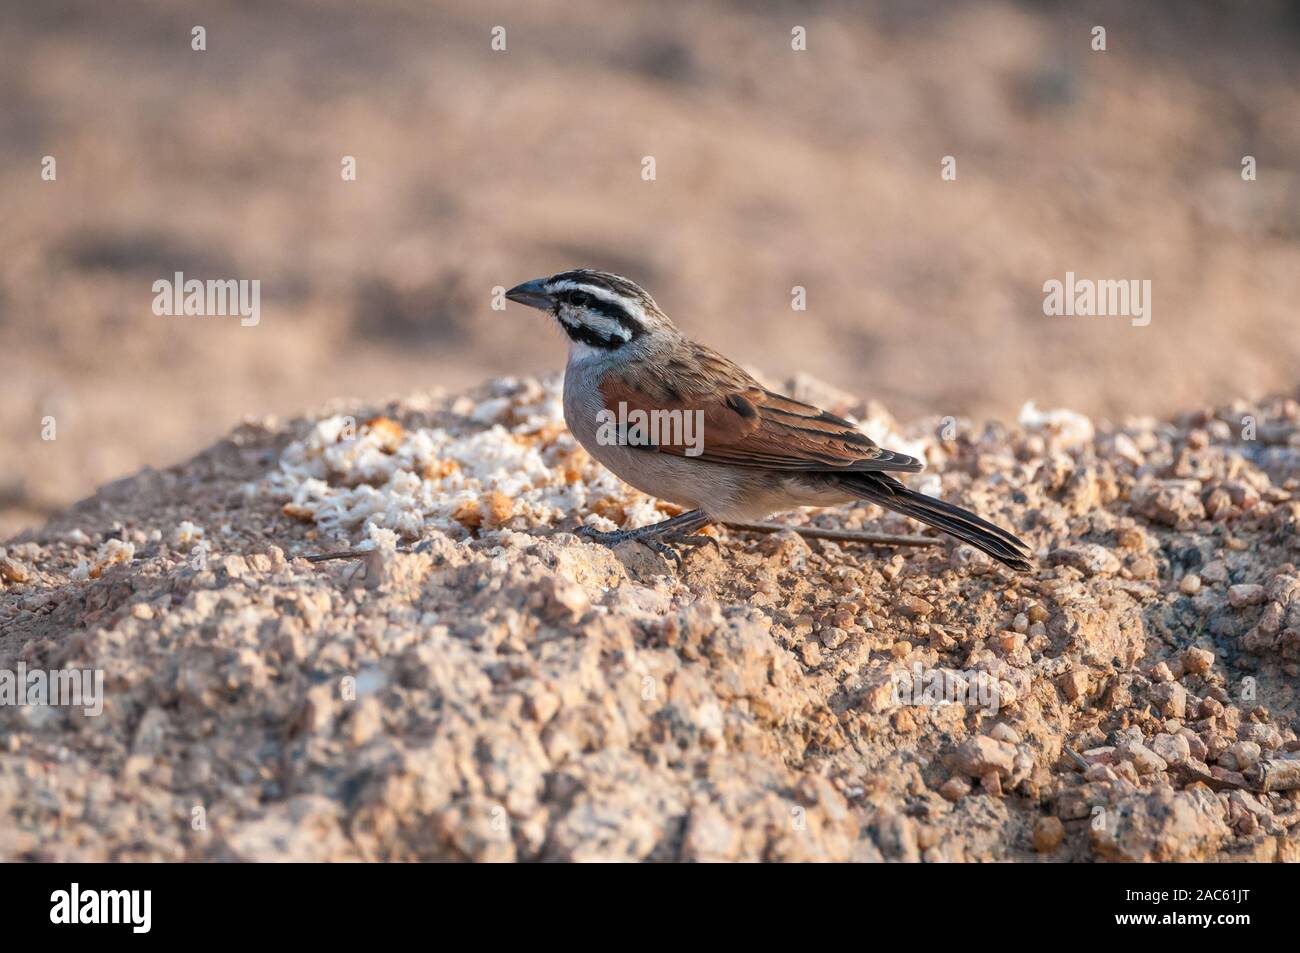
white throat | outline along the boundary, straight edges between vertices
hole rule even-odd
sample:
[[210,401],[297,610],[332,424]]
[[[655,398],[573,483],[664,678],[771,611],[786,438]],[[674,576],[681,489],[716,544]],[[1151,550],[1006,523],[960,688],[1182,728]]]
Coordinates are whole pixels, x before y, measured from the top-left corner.
[[568,362],[571,367],[589,362],[613,359],[618,352],[594,347],[583,342],[570,339],[569,344],[569,358]]

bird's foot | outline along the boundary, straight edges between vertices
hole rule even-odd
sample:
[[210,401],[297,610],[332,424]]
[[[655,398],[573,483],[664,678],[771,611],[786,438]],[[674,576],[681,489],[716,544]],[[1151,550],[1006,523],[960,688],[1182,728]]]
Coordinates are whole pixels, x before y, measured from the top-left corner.
[[684,546],[690,548],[711,544],[721,549],[717,540],[708,535],[684,530],[678,525],[670,525],[673,521],[669,520],[662,523],[631,530],[604,532],[585,526],[578,527],[575,533],[580,537],[612,548],[624,542],[631,541],[639,542],[675,564],[679,570],[682,566],[682,558],[672,546]]
[[720,554],[722,549],[720,542],[713,536],[703,533],[679,533],[663,537],[663,541],[670,544],[692,548],[711,544]]

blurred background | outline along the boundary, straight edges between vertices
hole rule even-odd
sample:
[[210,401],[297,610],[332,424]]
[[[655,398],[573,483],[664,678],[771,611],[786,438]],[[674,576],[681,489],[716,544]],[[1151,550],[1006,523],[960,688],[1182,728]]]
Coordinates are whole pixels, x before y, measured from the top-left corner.
[[[1300,362],[1300,11],[1295,3],[835,2],[402,2],[398,0],[9,1],[0,10],[0,535],[31,526],[109,479],[186,459],[250,414],[296,415],[336,396],[374,397],[562,367],[565,343],[535,311],[491,309],[491,288],[582,265],[619,271],[646,287],[686,331],[775,379],[802,369],[907,416],[937,414],[1013,417],[1025,399],[1108,417],[1170,413],[1239,396],[1295,390]],[[1126,318],[1044,317],[1042,284],[1069,271],[1081,277],[1152,280],[1152,324],[1135,329]],[[192,278],[260,279],[262,320],[154,316],[152,283],[179,271]],[[1242,181],[1242,156],[1257,157],[1258,181]],[[807,311],[791,311],[792,286],[807,288]],[[1091,51],[1093,25],[1105,26],[1107,52]],[[942,156],[957,158],[957,180],[940,179]],[[793,26],[807,28],[807,51],[791,51]],[[342,156],[356,156],[357,181],[342,180]],[[57,180],[41,181],[44,155],[57,158]],[[506,52],[491,50],[491,29],[506,27]],[[206,28],[206,52],[190,49],[193,26]],[[40,439],[44,416],[56,417],[57,440]],[[641,179],[643,156],[655,157],[657,180]]]

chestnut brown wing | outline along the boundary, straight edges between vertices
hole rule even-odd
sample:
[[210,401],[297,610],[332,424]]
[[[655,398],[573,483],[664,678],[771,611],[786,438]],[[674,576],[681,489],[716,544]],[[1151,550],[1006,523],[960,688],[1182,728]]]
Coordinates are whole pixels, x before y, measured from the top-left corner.
[[614,371],[607,375],[600,386],[606,410],[619,420],[637,409],[650,415],[655,411],[673,411],[694,415],[695,433],[700,434],[699,453],[689,452],[697,448],[677,440],[655,440],[663,435],[653,426],[649,428],[650,450],[735,466],[800,471],[885,471],[918,472],[924,465],[915,458],[881,448],[849,422],[816,407],[764,389],[747,374],[713,352],[705,352],[714,365],[702,380],[699,374],[701,353],[688,365],[695,374],[674,374],[671,360],[662,369],[670,373],[652,376],[641,372]]

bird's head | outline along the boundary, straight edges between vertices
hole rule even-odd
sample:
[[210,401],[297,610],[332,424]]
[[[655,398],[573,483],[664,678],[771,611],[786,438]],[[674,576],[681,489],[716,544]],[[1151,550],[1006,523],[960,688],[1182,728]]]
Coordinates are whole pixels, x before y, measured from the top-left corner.
[[677,333],[673,324],[644,290],[626,278],[593,270],[574,270],[522,283],[506,292],[508,299],[552,314],[573,343],[574,349],[585,348],[609,354],[657,335]]

